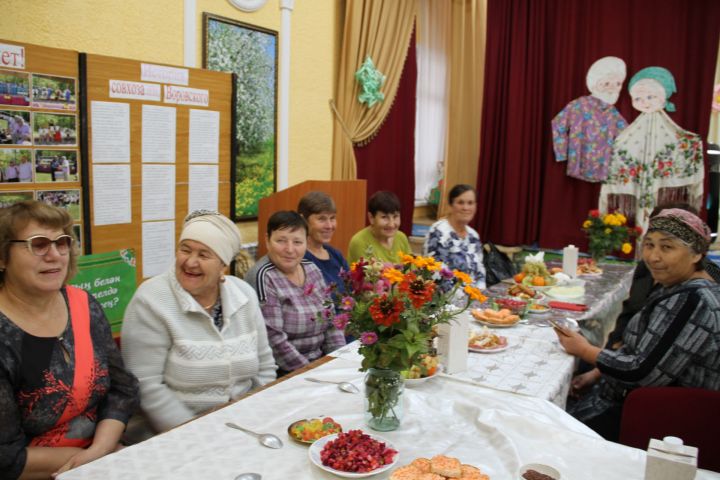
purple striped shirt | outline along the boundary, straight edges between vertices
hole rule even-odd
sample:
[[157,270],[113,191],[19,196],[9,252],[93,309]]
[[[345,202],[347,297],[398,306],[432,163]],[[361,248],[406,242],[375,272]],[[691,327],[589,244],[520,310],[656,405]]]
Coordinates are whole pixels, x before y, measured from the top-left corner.
[[282,370],[293,371],[345,344],[344,334],[333,326],[330,319],[318,321],[318,313],[322,312],[326,286],[321,272],[311,261],[303,260],[301,264],[306,274],[305,283],[302,287],[294,284],[273,264],[269,263],[260,268],[257,274],[257,283],[262,312],[264,316],[269,340],[277,364]]

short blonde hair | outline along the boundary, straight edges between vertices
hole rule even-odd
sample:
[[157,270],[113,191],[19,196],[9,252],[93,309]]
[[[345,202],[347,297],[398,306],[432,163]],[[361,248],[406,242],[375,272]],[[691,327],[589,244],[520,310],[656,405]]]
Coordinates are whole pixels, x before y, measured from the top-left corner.
[[[62,229],[64,234],[72,236],[74,241],[69,253],[68,271],[64,283],[73,278],[77,270],[77,260],[78,252],[76,247],[77,241],[73,232],[73,221],[67,211],[38,201],[28,200],[0,209],[0,261],[5,265],[10,257],[11,240],[16,240],[16,234],[33,221],[44,227]],[[5,270],[0,273],[0,286],[4,285]]]

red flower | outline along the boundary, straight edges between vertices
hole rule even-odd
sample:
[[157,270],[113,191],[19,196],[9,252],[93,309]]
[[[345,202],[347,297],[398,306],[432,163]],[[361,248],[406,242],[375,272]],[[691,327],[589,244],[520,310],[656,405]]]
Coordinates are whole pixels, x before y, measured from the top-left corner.
[[600,213],[598,209],[594,209],[589,211],[589,216],[591,217],[598,218],[600,215]]
[[421,278],[419,278],[412,272],[405,276],[405,278],[399,286],[400,290],[408,295],[414,308],[419,308],[432,299],[435,289],[435,283],[431,281],[426,281]]
[[376,324],[389,327],[400,321],[399,317],[401,312],[403,311],[403,303],[397,298],[390,298],[385,294],[380,297],[376,297],[369,308],[370,313],[373,320]]
[[642,235],[643,231],[642,227],[638,226],[635,226],[634,228],[637,235]]

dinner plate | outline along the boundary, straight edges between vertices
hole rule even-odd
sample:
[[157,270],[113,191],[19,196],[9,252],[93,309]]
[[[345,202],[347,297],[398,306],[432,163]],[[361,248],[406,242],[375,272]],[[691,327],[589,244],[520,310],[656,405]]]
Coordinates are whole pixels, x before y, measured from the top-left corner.
[[563,301],[571,301],[583,298],[585,294],[585,289],[580,287],[554,287],[556,288],[547,291],[546,295],[551,298]]
[[[388,464],[369,472],[360,473],[340,471],[324,465],[322,463],[320,454],[327,443],[337,438],[339,434],[333,434],[319,439],[309,446],[308,453],[310,460],[313,464],[325,471],[344,478],[366,478],[386,471],[392,468],[397,464],[399,457],[399,451],[395,456],[392,463]],[[382,437],[364,432],[373,439],[380,442],[385,443],[386,447],[397,451],[393,444]]]
[[540,310],[536,310],[530,307],[529,307],[527,311],[529,314],[536,315],[546,315],[550,313],[552,309],[550,307],[546,306],[545,307],[547,308]]
[[442,364],[438,364],[436,371],[433,375],[425,377],[414,379],[409,379],[405,378],[404,383],[407,387],[411,388],[420,385],[433,378],[437,376],[437,374],[441,372],[443,368]]
[[[484,354],[493,353],[498,353],[503,351],[509,348],[509,343],[507,343],[507,339],[506,338],[506,343],[504,346],[495,348],[475,348],[477,347],[468,346],[468,350],[472,352],[479,353],[486,353]],[[506,337],[502,337],[500,338],[504,338]]]
[[508,328],[516,326],[519,323],[520,319],[519,320],[513,323],[507,324],[501,324],[493,323],[481,320],[474,317],[473,318],[474,320],[479,323],[485,326],[487,326],[493,328]]

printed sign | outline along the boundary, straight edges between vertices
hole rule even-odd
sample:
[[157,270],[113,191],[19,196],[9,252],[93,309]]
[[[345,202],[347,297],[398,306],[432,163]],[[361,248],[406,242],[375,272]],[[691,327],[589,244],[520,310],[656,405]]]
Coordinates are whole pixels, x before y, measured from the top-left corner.
[[118,80],[117,80],[110,79],[109,82],[109,98],[119,98],[145,100],[157,101],[161,101],[161,89],[160,85],[154,84]]
[[25,52],[24,47],[13,45],[0,43],[0,66],[5,67],[21,69],[25,69]]
[[189,70],[184,68],[170,67],[143,63],[141,66],[141,80],[160,83],[169,83],[187,86],[189,79]]
[[209,106],[209,90],[180,87],[169,85],[164,87],[165,95],[164,102],[177,104],[199,106]]
[[78,257],[78,272],[70,282],[71,285],[81,288],[92,294],[102,307],[114,333],[120,333],[125,309],[136,290],[136,259],[133,249],[124,249],[118,251],[82,256]]

